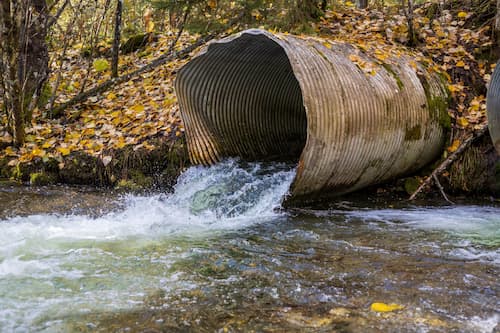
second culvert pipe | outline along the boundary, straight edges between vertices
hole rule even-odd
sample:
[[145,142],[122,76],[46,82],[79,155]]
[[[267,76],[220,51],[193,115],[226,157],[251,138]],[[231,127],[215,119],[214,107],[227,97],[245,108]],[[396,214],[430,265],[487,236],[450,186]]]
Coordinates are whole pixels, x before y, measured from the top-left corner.
[[190,160],[195,164],[212,164],[226,157],[238,156],[245,160],[298,160],[298,167],[287,202],[291,204],[315,199],[322,195],[339,195],[416,171],[437,157],[442,149],[446,124],[449,120],[447,112],[447,92],[442,77],[429,71],[408,56],[396,54],[378,59],[349,44],[268,32],[263,30],[249,30],[213,43],[178,71],[175,86],[185,127]]

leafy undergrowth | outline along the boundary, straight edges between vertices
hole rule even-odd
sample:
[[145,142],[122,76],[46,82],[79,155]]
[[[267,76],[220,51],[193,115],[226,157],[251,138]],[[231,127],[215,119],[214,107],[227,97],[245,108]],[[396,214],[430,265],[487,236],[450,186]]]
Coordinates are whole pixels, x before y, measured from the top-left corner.
[[[474,20],[476,14],[471,12],[444,10],[432,19],[428,17],[433,4],[429,3],[415,10],[414,26],[417,33],[417,45],[412,51],[415,60],[432,66],[431,70],[444,74],[448,82],[448,88],[452,98],[448,111],[453,120],[453,139],[448,151],[456,150],[461,140],[475,130],[482,128],[486,123],[486,86],[489,82],[495,63],[490,59],[494,58],[491,26],[486,24],[476,29],[467,28],[469,22]],[[350,9],[339,12],[329,12],[318,29],[320,33],[331,38],[351,42],[371,51],[379,59],[383,61],[387,56],[390,49],[398,51],[408,42],[408,28],[405,16],[400,13],[389,13],[377,10],[363,11]]]
[[[188,58],[176,60],[135,78],[104,93],[90,98],[84,103],[67,110],[60,119],[49,120],[41,109],[35,111],[32,126],[28,127],[25,147],[17,148],[11,145],[11,136],[7,133],[5,117],[0,123],[0,157],[12,169],[23,163],[52,163],[56,160],[59,169],[63,170],[73,152],[83,153],[96,158],[105,166],[112,162],[115,151],[123,149],[150,151],[155,150],[158,140],[175,140],[185,135],[173,86],[176,71],[190,59]],[[491,51],[493,44],[489,25],[474,29],[466,28],[475,17],[473,12],[442,10],[430,18],[430,3],[415,10],[415,27],[419,44],[411,51],[417,61],[430,65],[431,70],[445,74],[452,97],[449,112],[453,120],[452,138],[448,151],[455,151],[464,137],[485,124],[485,91],[493,68]],[[317,36],[332,40],[340,40],[354,43],[359,47],[369,51],[382,61],[400,50],[407,53],[407,24],[404,16],[390,8],[385,11],[376,9],[361,11],[348,6],[328,11],[318,24],[314,26]],[[88,89],[110,79],[110,73],[106,61],[100,60],[92,64],[82,56],[82,50],[76,46],[67,52],[61,71],[61,83],[57,94],[56,105],[77,95],[83,88]],[[120,58],[120,74],[132,71],[148,63],[166,51],[174,37],[175,36],[161,36],[144,49]],[[199,37],[184,32],[175,49],[181,49]],[[53,86],[57,80],[57,70],[49,80]],[[88,68],[91,73],[86,80]]]

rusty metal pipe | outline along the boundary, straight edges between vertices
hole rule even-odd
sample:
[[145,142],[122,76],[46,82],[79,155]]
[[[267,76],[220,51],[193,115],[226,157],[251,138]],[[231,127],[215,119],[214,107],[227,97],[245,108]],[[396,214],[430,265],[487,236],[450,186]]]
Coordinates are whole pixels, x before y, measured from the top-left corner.
[[[388,59],[382,63],[351,44],[272,33],[261,30],[249,30],[210,44],[178,72],[175,86],[185,127],[190,159],[194,164],[212,164],[225,157],[238,156],[246,160],[298,160],[298,168],[287,202],[296,202],[313,199],[320,194],[339,195],[416,171],[440,155],[444,139],[443,119],[447,117],[447,92],[440,75],[430,73],[422,66],[405,55]],[[371,65],[373,69],[369,73],[358,63]]]

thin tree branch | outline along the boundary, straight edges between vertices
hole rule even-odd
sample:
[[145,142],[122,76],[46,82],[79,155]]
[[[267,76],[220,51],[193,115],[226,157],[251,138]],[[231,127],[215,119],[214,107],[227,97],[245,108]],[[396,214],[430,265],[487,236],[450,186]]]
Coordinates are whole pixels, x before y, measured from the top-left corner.
[[84,101],[90,97],[108,90],[114,86],[128,81],[132,78],[144,73],[152,70],[157,67],[175,59],[180,58],[187,55],[195,49],[218,36],[218,34],[212,34],[204,37],[201,37],[195,42],[189,46],[177,52],[169,52],[159,57],[150,63],[134,71],[116,78],[113,78],[93,88],[83,92],[66,102],[61,104],[52,110],[53,116],[58,116],[62,111],[71,106]]
[[425,188],[430,185],[434,178],[443,173],[463,152],[476,140],[481,137],[487,132],[488,128],[487,124],[483,125],[484,126],[461,143],[457,150],[452,153],[436,168],[434,170],[414,192],[410,197],[409,200],[414,200],[419,193]]
[[55,15],[50,17],[47,23],[47,28],[49,28],[55,23],[56,23],[64,11],[67,5],[69,4],[70,0],[66,0],[63,4],[58,10]]
[[436,174],[432,174],[434,182],[440,191],[443,197],[448,203],[453,204],[455,203],[450,200],[449,199],[444,191],[444,189],[439,180]]

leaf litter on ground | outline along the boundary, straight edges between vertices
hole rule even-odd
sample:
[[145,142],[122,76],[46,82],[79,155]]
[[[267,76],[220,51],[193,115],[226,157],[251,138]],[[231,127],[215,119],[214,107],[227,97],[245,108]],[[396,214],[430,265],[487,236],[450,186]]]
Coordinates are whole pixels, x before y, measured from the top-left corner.
[[[446,80],[451,97],[448,112],[453,120],[454,132],[447,151],[453,151],[463,138],[486,123],[486,108],[485,91],[495,65],[480,55],[493,45],[489,24],[476,29],[466,28],[466,21],[472,19],[475,14],[461,11],[442,10],[439,15],[431,19],[426,16],[426,8],[433,4],[429,3],[415,9],[414,22],[419,44],[413,49],[406,48],[408,27],[405,16],[392,10],[358,10],[350,6],[346,6],[327,11],[319,23],[315,25],[315,36],[302,36],[306,38],[321,39],[325,47],[331,48],[329,41],[348,42],[377,59],[379,65],[403,54],[410,54],[428,69],[442,74]],[[184,129],[173,85],[176,71],[190,60],[186,58],[175,60],[143,74],[104,93],[90,98],[84,103],[66,110],[61,119],[48,119],[36,108],[31,126],[26,129],[26,144],[19,149],[9,144],[12,140],[6,129],[6,116],[0,122],[0,158],[9,158],[9,165],[41,159],[45,162],[54,159],[60,162],[58,166],[64,167],[63,159],[76,150],[103,159],[103,163],[109,163],[107,151],[122,149],[131,145],[135,149],[154,150],[156,139],[170,139],[183,136]],[[82,57],[81,47],[75,47],[67,52],[68,62],[61,73],[63,83],[58,87],[56,104],[69,100],[80,92],[87,73],[87,60]],[[143,50],[121,56],[119,66],[122,74],[139,68],[166,52],[175,35],[171,32],[169,36],[161,36]],[[111,74],[106,59],[97,59],[92,66],[87,90],[109,79]],[[376,75],[377,65],[365,61],[356,53],[349,58],[369,75]],[[200,36],[184,32],[177,43],[176,49],[181,49]],[[55,85],[56,77],[54,72],[49,82]]]

